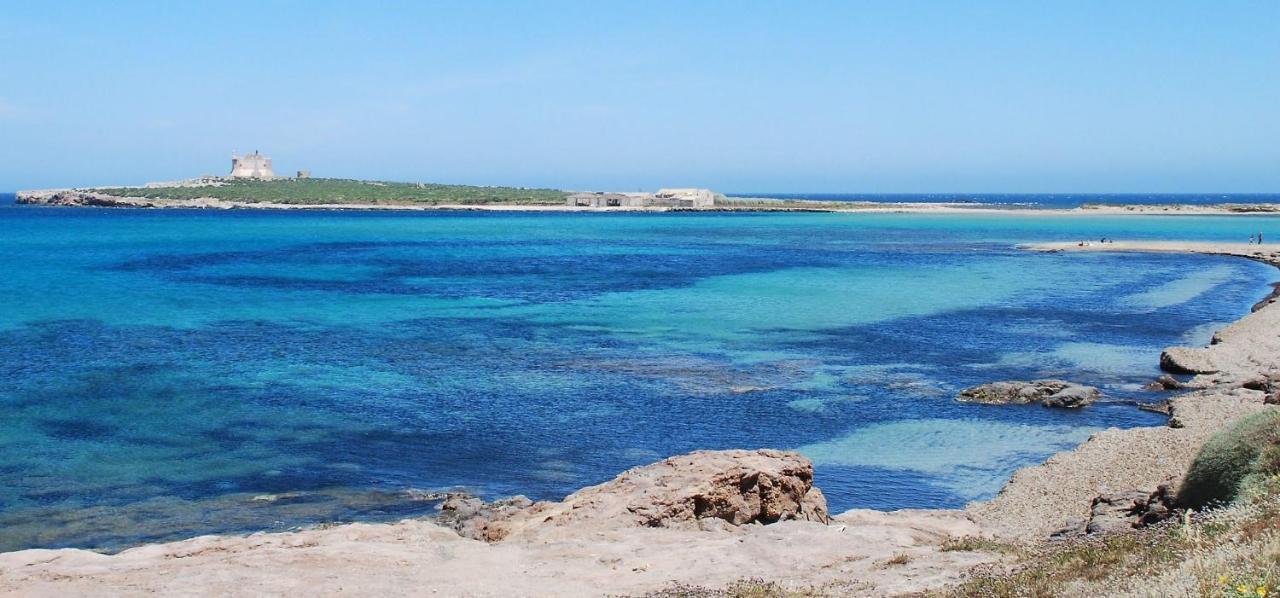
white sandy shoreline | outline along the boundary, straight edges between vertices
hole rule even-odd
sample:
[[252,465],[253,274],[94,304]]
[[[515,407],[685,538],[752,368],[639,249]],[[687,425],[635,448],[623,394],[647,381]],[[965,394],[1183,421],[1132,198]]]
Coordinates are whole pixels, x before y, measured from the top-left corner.
[[[744,577],[757,577],[797,588],[835,584],[835,594],[877,596],[920,591],[957,582],[974,565],[999,559],[990,553],[942,551],[939,545],[948,537],[984,535],[1025,542],[1038,541],[1070,520],[1087,515],[1091,499],[1101,493],[1148,488],[1178,480],[1206,438],[1232,421],[1264,408],[1263,393],[1241,387],[1242,381],[1280,369],[1280,307],[1266,305],[1220,331],[1212,347],[1185,350],[1214,369],[1191,380],[1192,391],[1172,399],[1174,415],[1182,426],[1105,430],[1075,449],[1057,454],[1043,464],[1019,470],[995,499],[960,510],[879,512],[856,509],[834,517],[831,525],[797,521],[713,531],[632,528],[574,533],[572,528],[537,541],[509,540],[492,544],[467,539],[428,521],[407,521],[395,524],[353,524],[299,532],[207,537],[135,548],[110,556],[82,550],[29,550],[0,554],[0,593],[28,595],[239,594],[383,595],[388,594],[579,596],[645,593],[679,582],[718,587]],[[1103,244],[1047,243],[1024,246],[1033,251],[1177,252],[1240,256],[1280,266],[1280,249],[1239,243],[1121,242]],[[902,566],[885,565],[899,553],[909,558]]]

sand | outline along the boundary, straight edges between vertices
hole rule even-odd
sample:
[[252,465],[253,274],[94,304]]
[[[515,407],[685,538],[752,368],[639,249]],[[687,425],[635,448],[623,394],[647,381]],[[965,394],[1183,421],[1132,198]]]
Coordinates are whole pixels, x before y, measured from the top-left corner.
[[[934,588],[958,581],[970,567],[1001,558],[990,553],[941,550],[946,538],[989,535],[1024,542],[1043,541],[1047,534],[1088,513],[1090,500],[1099,493],[1149,488],[1178,480],[1205,439],[1240,416],[1266,408],[1262,392],[1240,388],[1242,381],[1277,370],[1280,363],[1280,308],[1270,303],[1219,332],[1219,343],[1198,350],[1221,370],[1194,378],[1195,390],[1173,399],[1174,416],[1183,426],[1100,431],[1079,447],[1018,472],[996,499],[961,510],[883,512],[856,510],[836,516],[830,525],[793,520],[766,526],[710,526],[708,531],[636,528],[576,530],[562,527],[555,532],[485,544],[423,520],[393,524],[352,524],[297,532],[197,538],[181,542],[144,546],[108,556],[82,550],[29,550],[0,554],[0,593],[29,596],[166,594],[171,595],[297,595],[587,596],[646,593],[678,583],[717,587],[745,578],[763,578],[794,588],[820,587],[836,595],[883,596]],[[1236,255],[1280,265],[1280,254],[1241,244],[1119,242],[1105,245],[1047,244],[1027,247],[1039,251],[1165,251]]]

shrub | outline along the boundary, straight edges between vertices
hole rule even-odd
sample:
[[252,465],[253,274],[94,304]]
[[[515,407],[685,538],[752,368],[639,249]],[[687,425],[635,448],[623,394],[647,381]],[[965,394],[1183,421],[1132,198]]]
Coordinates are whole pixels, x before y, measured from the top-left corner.
[[1212,437],[1202,448],[1190,468],[1178,494],[1179,505],[1198,509],[1217,503],[1231,503],[1242,492],[1256,488],[1270,477],[1280,473],[1280,411],[1270,410],[1246,417]]

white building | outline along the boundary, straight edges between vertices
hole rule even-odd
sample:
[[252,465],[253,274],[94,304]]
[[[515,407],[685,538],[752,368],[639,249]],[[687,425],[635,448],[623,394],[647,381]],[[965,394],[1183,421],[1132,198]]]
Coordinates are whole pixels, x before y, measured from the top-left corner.
[[270,179],[275,177],[272,166],[271,159],[256,151],[252,154],[241,156],[232,155],[232,169],[229,177],[234,178]]

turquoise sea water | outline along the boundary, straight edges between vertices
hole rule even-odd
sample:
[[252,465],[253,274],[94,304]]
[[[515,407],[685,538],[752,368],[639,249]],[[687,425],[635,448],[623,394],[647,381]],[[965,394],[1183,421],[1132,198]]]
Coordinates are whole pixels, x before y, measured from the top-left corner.
[[[832,508],[956,507],[994,494],[1010,474],[1109,426],[1160,425],[1163,420],[1130,404],[1161,398],[1144,390],[1164,345],[1206,342],[1214,326],[1243,315],[1277,277],[1271,268],[1244,260],[1203,256],[1028,254],[1016,242],[1089,238],[1242,240],[1258,230],[1280,241],[1278,220],[1259,217],[1045,217],[1027,215],[761,214],[537,214],[96,210],[8,206],[0,209],[0,550],[45,546],[116,547],[212,532],[278,529],[325,521],[386,520],[432,512],[431,491],[464,488],[490,498],[520,493],[551,500],[635,466],[689,450],[750,447],[795,448],[812,457]],[[1110,399],[1078,412],[957,404],[953,395],[971,383],[1055,375],[1105,387]]]

